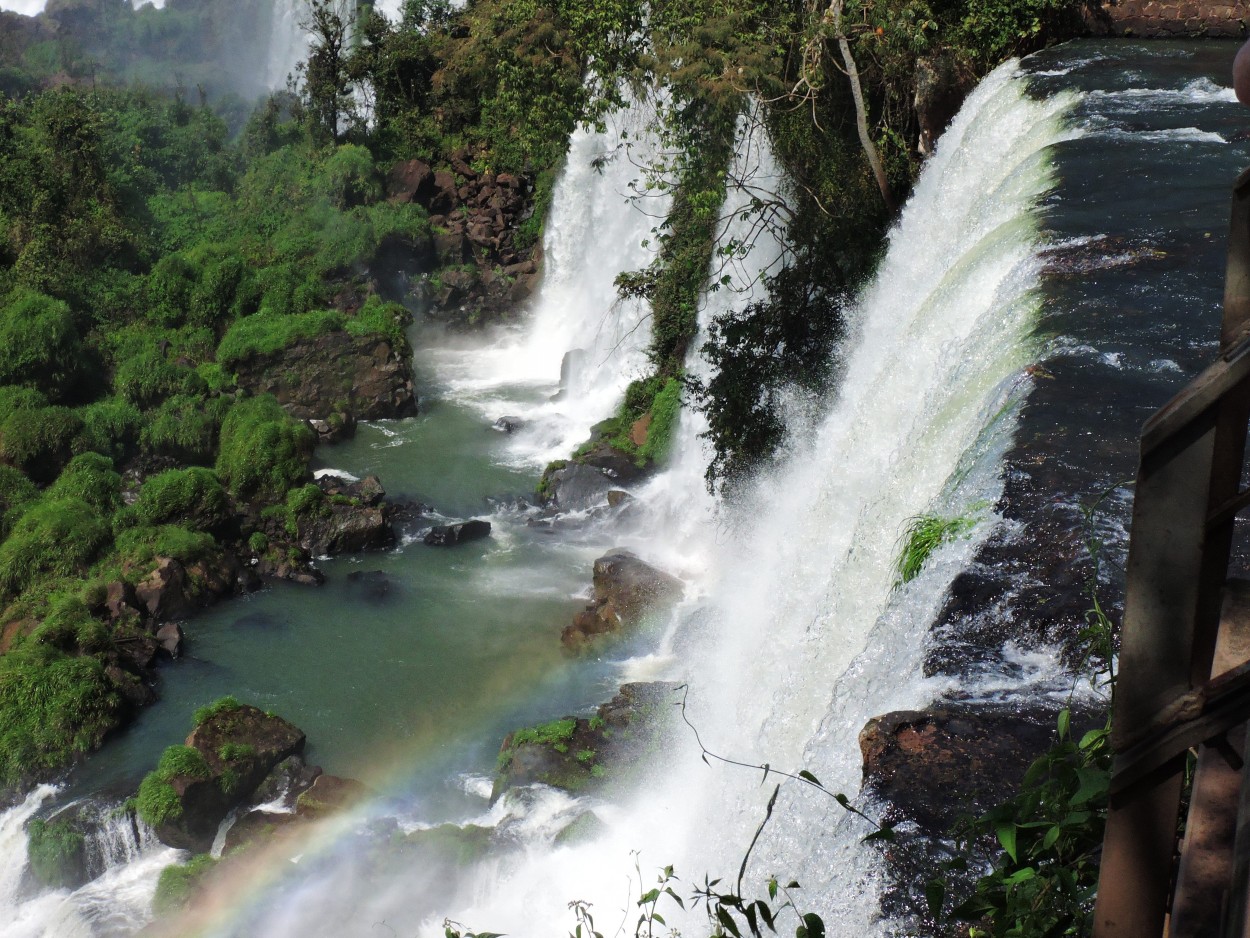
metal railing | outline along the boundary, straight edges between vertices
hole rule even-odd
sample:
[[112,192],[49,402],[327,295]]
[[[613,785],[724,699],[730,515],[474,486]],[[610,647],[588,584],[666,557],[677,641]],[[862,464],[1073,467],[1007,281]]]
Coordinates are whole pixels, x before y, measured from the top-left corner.
[[[1250,590],[1228,582],[1235,520],[1250,504],[1250,488],[1241,488],[1250,406],[1250,169],[1238,179],[1233,192],[1220,357],[1147,422],[1143,430],[1130,541],[1112,744],[1115,755],[1095,914],[1094,938],[1245,938],[1250,865],[1250,772],[1242,772],[1246,722],[1250,715],[1250,651],[1235,640],[1238,621],[1250,625]],[[1195,746],[1200,749],[1186,818],[1181,815],[1186,753]],[[1186,832],[1177,863],[1177,835],[1183,820]]]

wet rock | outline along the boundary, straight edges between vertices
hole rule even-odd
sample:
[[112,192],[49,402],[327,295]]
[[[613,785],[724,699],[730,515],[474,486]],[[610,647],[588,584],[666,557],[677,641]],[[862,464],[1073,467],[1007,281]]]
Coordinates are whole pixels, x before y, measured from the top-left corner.
[[956,68],[954,61],[946,56],[918,58],[916,65],[915,93],[913,103],[919,127],[918,152],[925,157],[931,154],[938,139],[958,112],[971,87],[971,82],[963,79]]
[[136,620],[130,620],[114,629],[113,643],[117,653],[119,663],[131,671],[144,672],[152,667],[160,644],[156,636],[138,624]]
[[617,549],[595,560],[593,571],[594,599],[562,633],[561,640],[567,647],[578,649],[595,636],[615,633],[635,627],[649,614],[674,603],[681,597],[683,590],[681,581],[645,562],[629,551]]
[[316,483],[327,496],[352,499],[364,506],[373,507],[382,503],[386,493],[379,478],[375,475],[369,475],[357,481],[352,481],[343,477],[327,473],[317,478]]
[[158,621],[166,621],[171,619],[184,618],[194,609],[194,603],[190,600],[186,571],[180,562],[172,558],[158,558],[157,567],[136,586],[135,591],[136,598],[150,617]]
[[616,480],[598,468],[575,462],[568,462],[546,471],[540,484],[540,500],[546,505],[565,511],[583,511],[602,503],[608,491],[616,486]]
[[331,502],[323,506],[323,510],[300,517],[298,523],[298,540],[300,547],[316,556],[350,553],[387,547],[394,543],[395,537],[385,506],[375,507]]
[[218,712],[201,723],[186,739],[186,745],[199,751],[207,767],[207,777],[176,774],[166,780],[180,809],[168,819],[154,826],[157,837],[166,845],[205,853],[211,846],[219,824],[232,809],[244,803],[277,765],[289,756],[302,752],[305,742],[304,732],[282,718],[269,715],[252,706],[243,705]]
[[617,695],[599,707],[593,718],[564,717],[551,723],[512,732],[502,742],[498,762],[499,766],[492,792],[492,804],[509,788],[534,784],[544,784],[574,792],[594,790],[611,781],[627,781],[630,771],[642,769],[647,755],[660,745],[678,701],[678,685],[664,682],[624,684]]
[[502,416],[494,421],[492,428],[500,432],[511,434],[522,428],[525,425],[521,418],[513,416]]
[[343,412],[336,412],[323,419],[316,418],[308,420],[308,424],[317,435],[320,443],[331,444],[343,441],[354,436],[357,426],[356,418],[352,414]]
[[353,599],[360,600],[372,605],[381,605],[393,598],[394,590],[394,581],[389,575],[379,569],[371,571],[353,571],[347,575],[346,580],[349,594]]
[[312,785],[296,799],[296,814],[303,818],[320,818],[347,810],[369,796],[370,790],[359,781],[322,774],[315,779]]
[[621,490],[611,490],[607,492],[607,503],[610,508],[617,508],[630,502],[634,501],[634,497],[628,492]]
[[308,789],[322,773],[320,766],[308,766],[301,754],[292,754],[276,764],[260,783],[247,801],[250,806],[257,807],[261,805],[278,804],[293,809],[297,797]]
[[168,623],[158,628],[155,637],[161,651],[175,659],[180,657],[184,638],[181,626],[177,623]]
[[113,687],[121,696],[125,705],[132,713],[152,703],[157,699],[154,691],[147,681],[132,671],[116,664],[110,664],[105,666],[105,673]]
[[225,836],[222,852],[223,858],[255,842],[270,843],[276,837],[280,837],[301,826],[303,819],[292,812],[272,812],[253,810],[238,818],[231,826]]
[[920,711],[899,711],[872,718],[859,733],[865,790],[887,802],[889,820],[909,819],[931,834],[946,833],[961,815],[977,815],[1013,795],[1030,763],[1053,742],[1055,722],[1054,713],[1025,713],[997,708],[951,705]]
[[249,357],[235,366],[240,386],[255,394],[270,393],[297,419],[333,422],[405,417],[416,413],[417,402],[409,356],[398,351],[387,338],[377,335],[356,336],[345,331],[338,331],[299,341],[279,351]]
[[446,525],[434,526],[423,538],[424,544],[432,546],[454,546],[487,537],[491,534],[491,526],[489,522],[477,519]]

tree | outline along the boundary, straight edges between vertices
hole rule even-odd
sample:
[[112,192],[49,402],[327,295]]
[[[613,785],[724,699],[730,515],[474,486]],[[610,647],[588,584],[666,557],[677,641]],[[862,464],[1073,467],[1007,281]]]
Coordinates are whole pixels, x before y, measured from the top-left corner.
[[321,142],[337,143],[340,139],[340,116],[350,112],[352,104],[352,89],[349,77],[347,46],[350,17],[345,14],[341,0],[310,0],[308,19],[300,26],[311,38],[309,56],[297,69],[303,76],[302,90],[314,134]]

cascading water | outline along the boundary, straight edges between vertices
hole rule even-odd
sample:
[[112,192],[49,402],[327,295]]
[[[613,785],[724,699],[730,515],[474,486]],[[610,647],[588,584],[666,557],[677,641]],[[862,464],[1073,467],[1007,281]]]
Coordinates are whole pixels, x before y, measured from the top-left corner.
[[564,457],[589,436],[591,426],[613,413],[631,379],[641,376],[650,337],[649,307],[642,301],[620,299],[614,282],[618,274],[646,267],[654,257],[654,250],[644,244],[667,210],[668,198],[645,194],[638,183],[643,168],[659,155],[643,105],[609,114],[604,132],[580,129],[573,133],[566,165],[554,192],[543,245],[544,277],[523,326],[498,336],[492,344],[440,345],[429,362],[446,397],[464,402],[491,420],[504,415],[518,416],[526,427],[512,439],[512,457],[519,465],[541,468],[552,459]]
[[[872,713],[925,703],[935,691],[922,680],[921,658],[925,629],[950,578],[974,542],[965,542],[905,589],[894,591],[896,540],[907,519],[935,506],[959,509],[992,502],[1011,421],[990,419],[1019,393],[1040,263],[1033,204],[1051,185],[1047,147],[1069,134],[1061,119],[1072,98],[1028,99],[1017,65],[1011,63],[984,80],[946,134],[893,234],[882,268],[856,308],[843,381],[823,420],[791,439],[788,456],[734,512],[746,517],[731,535],[709,528],[715,561],[700,587],[707,599],[677,643],[677,675],[690,683],[690,714],[708,746],[735,758],[815,772],[831,790],[854,791],[858,783],[856,733]],[[552,933],[568,923],[567,900],[588,899],[602,912],[619,908],[631,850],[640,850],[643,870],[674,863],[680,875],[734,870],[764,807],[757,773],[705,766],[695,747],[674,745],[634,804],[595,843],[529,857],[452,917],[521,936]],[[804,881],[806,898],[839,934],[868,933],[876,917],[871,860],[828,797],[801,790],[786,793],[752,865],[755,894],[768,871]]]
[[281,89],[285,87],[289,76],[293,75],[296,65],[307,55],[309,39],[301,24],[307,10],[306,0],[273,0],[272,7],[268,55],[266,63],[265,82],[270,89]]
[[86,866],[93,878],[80,888],[43,891],[27,884],[27,825],[56,794],[56,787],[44,784],[30,793],[23,803],[0,815],[0,894],[0,932],[8,938],[79,938],[132,934],[149,921],[152,898],[160,870],[186,855],[157,842],[149,830],[116,806],[96,807],[86,845]]

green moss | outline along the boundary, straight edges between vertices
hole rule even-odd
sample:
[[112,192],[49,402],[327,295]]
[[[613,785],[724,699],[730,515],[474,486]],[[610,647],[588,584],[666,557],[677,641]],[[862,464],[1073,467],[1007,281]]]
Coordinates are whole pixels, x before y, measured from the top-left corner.
[[38,389],[54,400],[65,396],[76,382],[83,360],[79,337],[68,304],[32,290],[20,289],[6,298],[0,309],[0,348],[5,349],[0,364],[0,384],[16,384]]
[[232,515],[225,491],[214,472],[205,468],[194,467],[181,470],[169,470],[151,477],[145,481],[133,506],[135,516],[147,525],[158,525],[173,522],[204,530],[218,528],[227,522]]
[[239,710],[243,706],[235,697],[227,695],[209,704],[195,710],[193,716],[193,722],[196,727],[201,726],[210,719],[219,715],[233,712]]
[[39,882],[48,888],[73,888],[81,882],[86,858],[86,838],[66,820],[60,819],[49,821],[34,818],[27,827],[28,857],[31,871]]
[[10,535],[0,546],[0,591],[15,594],[30,586],[37,577],[48,575],[67,577],[83,572],[109,543],[111,535],[108,525],[95,509],[81,499],[66,498],[53,501],[44,500],[26,509]]
[[343,315],[333,310],[282,315],[271,313],[261,313],[238,320],[226,332],[217,348],[217,360],[226,367],[232,367],[249,358],[278,352],[298,342],[343,329],[346,321]]
[[121,396],[112,396],[79,408],[75,412],[82,422],[82,435],[86,445],[97,452],[118,460],[134,450],[145,422],[138,408]]
[[647,462],[660,465],[665,464],[670,456],[672,444],[676,434],[681,412],[683,387],[681,379],[675,377],[667,380],[652,402],[650,412],[652,419],[648,429],[646,441],[640,450],[640,454]]
[[35,409],[14,410],[0,425],[0,457],[20,469],[37,482],[50,483],[78,450],[87,449],[86,442],[82,437],[83,423],[77,414],[65,407],[54,406]]
[[230,743],[225,743],[218,749],[218,757],[224,761],[234,761],[249,758],[256,754],[254,747],[248,744]]
[[136,527],[119,532],[116,541],[116,557],[120,562],[142,568],[151,565],[157,558],[168,557],[185,564],[191,564],[210,556],[217,550],[217,544],[211,534],[173,525]]
[[568,751],[568,742],[573,736],[576,730],[577,722],[574,717],[566,717],[543,724],[515,731],[511,736],[509,746],[499,754],[499,766],[501,770],[507,767],[515,750],[524,745],[550,746],[563,754]]
[[917,576],[931,555],[938,547],[963,535],[975,526],[977,519],[972,516],[945,518],[935,515],[922,515],[909,520],[902,538],[903,545],[895,565],[900,583],[907,583]]
[[166,867],[161,871],[153,898],[153,912],[159,916],[171,914],[185,907],[205,876],[215,867],[218,861],[206,854],[199,854],[184,864],[177,864]]
[[233,495],[244,499],[260,496],[273,496],[287,491],[307,478],[309,461],[316,437],[305,423],[291,419],[270,394],[237,402],[223,422],[216,469]]
[[167,748],[162,755],[156,769],[146,775],[140,785],[135,808],[139,816],[146,824],[155,827],[178,820],[183,812],[182,804],[170,782],[177,777],[204,779],[211,777],[211,771],[202,754],[195,748],[184,745],[175,745]]
[[190,368],[169,362],[159,349],[148,348],[119,363],[114,378],[114,388],[123,398],[141,409],[154,407],[167,398],[179,394],[206,390],[203,380]]
[[205,398],[193,395],[175,395],[163,401],[155,411],[151,412],[147,425],[143,427],[141,439],[144,450],[150,453],[168,456],[187,462],[198,463],[212,463],[218,448],[220,427],[231,407],[230,399],[222,397]]

